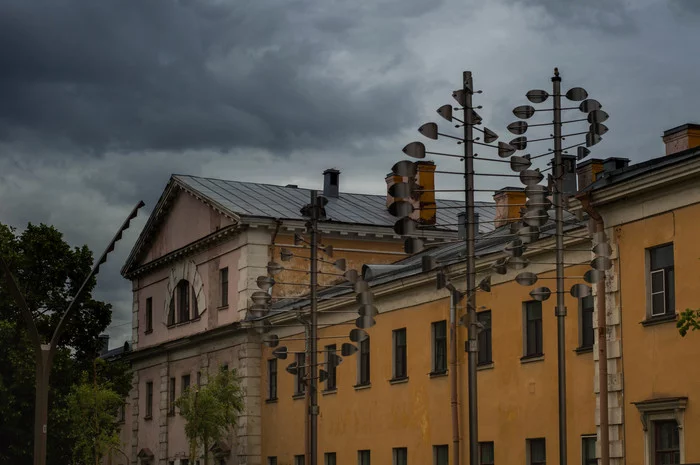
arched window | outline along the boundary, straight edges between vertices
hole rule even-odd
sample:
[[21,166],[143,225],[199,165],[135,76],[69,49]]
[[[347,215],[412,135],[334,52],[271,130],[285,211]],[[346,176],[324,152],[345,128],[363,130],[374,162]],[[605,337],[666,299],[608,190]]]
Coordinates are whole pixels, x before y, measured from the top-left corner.
[[185,279],[179,281],[171,297],[169,309],[168,321],[168,325],[172,325],[178,323],[183,323],[199,317],[195,291],[193,286]]

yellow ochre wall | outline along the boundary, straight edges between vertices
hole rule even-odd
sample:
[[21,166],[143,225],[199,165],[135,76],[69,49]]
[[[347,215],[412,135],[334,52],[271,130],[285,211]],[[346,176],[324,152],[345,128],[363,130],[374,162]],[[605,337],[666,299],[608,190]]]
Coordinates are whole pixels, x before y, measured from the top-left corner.
[[[354,269],[361,273],[363,264],[388,264],[407,257],[403,252],[403,241],[396,240],[390,241],[350,239],[340,239],[322,235],[322,242],[323,246],[330,245],[335,248],[332,259],[320,250],[318,256],[329,262],[333,262],[341,258],[346,258],[347,270]],[[286,268],[298,270],[309,270],[309,260],[300,257],[309,257],[310,250],[306,244],[300,244],[306,247],[290,247],[293,243],[293,236],[281,235],[274,240],[276,244],[273,248],[273,260]],[[273,290],[273,296],[285,297],[307,294],[308,290],[309,274],[295,271],[284,271],[275,276],[275,280],[282,283],[299,283],[305,286],[287,285],[274,285]],[[342,276],[320,274],[319,279],[319,284],[326,285],[345,281]],[[342,274],[343,272],[335,268],[332,263],[320,263],[319,272]],[[282,262],[280,256],[281,248],[286,248],[299,257],[293,257],[291,261]],[[303,237],[308,241],[308,235],[304,234]],[[337,249],[353,249],[351,251]],[[397,252],[395,253],[381,253],[383,252]]]
[[687,308],[699,308],[698,279],[700,268],[700,244],[697,233],[697,223],[700,216],[700,206],[692,205],[675,211],[626,224],[617,228],[615,233],[619,248],[621,269],[620,274],[622,305],[623,351],[627,464],[644,464],[644,440],[642,427],[637,409],[632,403],[650,399],[688,396],[688,401],[685,416],[685,463],[700,463],[700,442],[694,439],[700,436],[700,409],[697,402],[700,391],[700,372],[695,368],[700,357],[700,333],[690,333],[684,338],[680,337],[674,321],[646,327],[640,324],[645,318],[647,301],[646,286],[646,248],[673,242],[676,310],[680,313]]
[[[449,376],[430,377],[432,352],[431,339],[431,322],[449,319],[449,299],[443,299],[379,314],[376,319],[377,324],[369,330],[371,345],[371,387],[356,390],[357,354],[345,358],[337,370],[337,392],[319,396],[319,457],[322,463],[324,452],[336,452],[338,463],[356,464],[358,450],[370,449],[372,464],[392,464],[392,447],[407,447],[409,464],[433,464],[433,445],[449,445],[451,462],[452,439]],[[494,287],[491,293],[478,293],[477,305],[490,308],[492,312],[493,367],[478,371],[480,441],[495,441],[495,463],[525,463],[526,438],[546,437],[548,461],[556,462],[558,452],[556,322],[554,314],[554,296],[543,304],[543,336],[544,360],[521,364],[523,352],[522,303],[529,300],[529,290],[511,281]],[[579,463],[581,455],[581,434],[595,434],[592,352],[577,354],[574,350],[578,345],[578,302],[567,294],[567,373],[569,461]],[[292,399],[294,377],[284,370],[294,358],[278,361],[278,401],[262,405],[262,458],[264,464],[268,456],[277,456],[279,465],[293,464],[293,455],[304,454],[304,399]],[[458,335],[460,426],[462,461],[467,462],[468,425],[466,355],[464,348],[466,329],[459,326]],[[392,329],[407,328],[408,382],[392,385]],[[262,396],[267,399],[267,377],[266,360],[272,358],[271,349],[263,348]],[[320,336],[345,336],[353,326],[338,326],[320,330]],[[281,341],[292,350],[303,351],[303,341]],[[348,339],[320,339],[319,348],[332,343],[341,344]],[[570,268],[566,275],[581,275],[583,270]],[[552,280],[542,280],[538,285],[555,285]]]

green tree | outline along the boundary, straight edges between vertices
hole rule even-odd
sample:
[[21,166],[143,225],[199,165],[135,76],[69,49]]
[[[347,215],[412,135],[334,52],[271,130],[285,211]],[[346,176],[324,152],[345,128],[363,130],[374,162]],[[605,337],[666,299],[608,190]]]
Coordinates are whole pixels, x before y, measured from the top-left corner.
[[190,461],[195,462],[198,449],[203,448],[204,465],[208,465],[209,448],[216,442],[222,440],[235,424],[239,415],[244,410],[242,387],[235,371],[221,370],[205,386],[192,386],[177,399],[176,404],[186,422],[185,431],[189,444]]
[[[123,398],[114,390],[111,382],[98,379],[96,366],[91,380],[89,373],[83,373],[80,383],[72,386],[71,391],[67,397],[70,424],[69,435],[73,442],[72,465],[97,465],[111,450],[120,448],[118,430],[117,413],[123,402]],[[104,365],[105,361],[98,359],[94,363]]]
[[677,323],[677,327],[681,336],[685,337],[688,331],[695,331],[700,329],[700,310],[694,309],[687,309],[681,313],[679,319]]
[[[72,248],[57,229],[46,225],[29,225],[21,233],[0,223],[0,251],[16,278],[36,322],[40,334],[44,340],[48,339],[59,318],[92,266],[94,257],[86,246]],[[0,353],[0,458],[0,463],[32,463],[35,390],[35,363],[32,345],[28,339],[25,323],[14,301],[5,288],[4,280],[0,280],[0,344],[4,348]],[[111,305],[91,298],[96,279],[92,279],[76,306],[55,357],[50,382],[48,430],[48,465],[64,465],[71,462],[74,442],[70,435],[71,418],[67,400],[73,385],[79,383],[82,372],[92,372],[92,363],[100,344],[99,336],[111,322]],[[122,398],[127,395],[129,388],[128,375],[123,363],[112,366],[98,367],[98,377],[113,379],[113,388]]]

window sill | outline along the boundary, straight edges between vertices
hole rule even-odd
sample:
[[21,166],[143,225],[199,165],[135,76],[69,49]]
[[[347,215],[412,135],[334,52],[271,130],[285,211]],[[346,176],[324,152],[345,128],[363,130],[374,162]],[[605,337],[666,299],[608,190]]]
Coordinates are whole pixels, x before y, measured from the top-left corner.
[[217,307],[217,310],[220,311],[227,310],[229,307],[228,303],[227,305],[225,305]]
[[153,331],[153,329],[148,329],[144,331],[144,335],[147,335],[152,333]]
[[195,322],[197,322],[201,320],[201,315],[197,317],[183,322],[174,323],[174,324],[167,325],[165,326],[169,329],[186,325]]
[[278,399],[279,398],[275,397],[273,398],[269,398],[264,401],[268,404],[277,403]]
[[477,364],[477,371],[482,371],[494,369],[494,365],[495,364],[492,362],[487,363]]
[[304,399],[306,397],[305,393],[297,393],[292,396],[292,399],[295,400]]
[[322,395],[324,396],[328,395],[337,394],[338,390],[337,388],[333,388],[331,389],[327,389],[322,391]]
[[407,383],[409,380],[408,376],[404,376],[406,377],[394,378],[390,379],[389,382],[391,385],[398,384]]
[[593,346],[581,346],[574,349],[574,352],[577,354],[582,354],[589,353],[593,352]]
[[152,415],[146,415],[148,416],[144,416],[144,420],[148,421],[152,420],[153,416],[152,418]]
[[656,316],[652,316],[640,323],[644,326],[652,326],[672,322],[676,322],[679,316],[675,313],[671,314]]
[[371,388],[371,383],[366,383],[364,384],[358,384],[353,386],[355,390],[361,390]]
[[521,357],[520,362],[521,360],[521,364],[524,364],[537,362],[544,361],[544,355],[542,354],[538,354],[536,355],[529,355]]
[[447,370],[444,371],[434,372],[430,372],[429,375],[430,378],[437,378],[449,376]]

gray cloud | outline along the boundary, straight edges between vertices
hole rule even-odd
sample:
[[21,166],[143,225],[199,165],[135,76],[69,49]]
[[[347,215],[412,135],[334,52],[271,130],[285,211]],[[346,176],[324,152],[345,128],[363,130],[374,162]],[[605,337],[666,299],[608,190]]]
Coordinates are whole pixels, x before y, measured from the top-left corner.
[[[403,87],[362,80],[361,76],[335,70],[331,64],[346,47],[349,65],[355,57],[350,47],[368,42],[367,32],[372,28],[374,51],[359,53],[373,61],[382,52],[399,70],[410,58],[410,52],[396,40],[382,40],[399,32],[394,26],[371,28],[379,19],[397,9],[398,3],[361,9],[350,6],[329,15],[315,11],[312,2],[299,0],[274,8],[275,2],[248,1],[224,3],[186,1],[180,2],[87,2],[80,0],[26,2],[15,0],[0,5],[0,66],[6,70],[0,90],[0,139],[7,141],[40,138],[45,141],[71,143],[80,151],[137,150],[227,149],[234,146],[269,147],[283,152],[301,146],[321,147],[356,136],[371,136],[393,131],[402,124],[401,118],[382,118],[374,109],[395,108],[400,116],[416,106],[416,96],[406,92],[410,78],[403,82]],[[412,9],[403,16],[419,16],[423,11]]]
[[[55,224],[74,245],[87,243],[98,255],[135,202],[143,198],[148,205],[100,272],[96,296],[114,304],[113,347],[130,336],[131,287],[118,273],[142,226],[173,172],[240,180],[320,187],[323,168],[336,167],[342,171],[341,188],[346,191],[384,193],[384,176],[407,142],[421,139],[415,129],[423,122],[436,120],[445,131],[452,130],[434,111],[448,101],[465,68],[473,71],[485,124],[509,141],[505,126],[513,120],[512,107],[525,103],[524,92],[534,88],[548,89],[553,66],[561,68],[565,88],[582,86],[610,112],[610,131],[592,153],[597,157],[622,156],[638,161],[662,154],[661,131],[686,122],[698,121],[700,69],[693,60],[700,21],[694,1],[672,0],[605,1],[503,0],[486,2],[395,0],[362,0],[354,2],[328,2],[321,0],[193,0],[150,2],[64,0],[6,0],[0,6],[0,221],[22,228],[28,221]],[[438,177],[440,188],[461,187],[459,177]],[[510,179],[489,179],[476,187],[495,188],[514,182]],[[434,147],[456,153],[461,147],[438,140]],[[456,161],[436,159],[442,169],[458,168]],[[500,165],[483,165],[479,169],[505,173]]]

